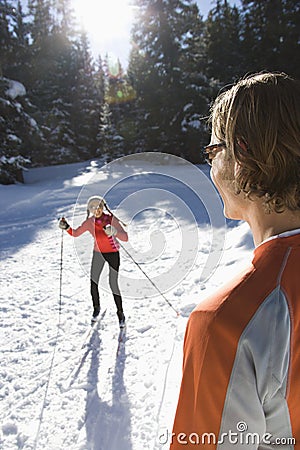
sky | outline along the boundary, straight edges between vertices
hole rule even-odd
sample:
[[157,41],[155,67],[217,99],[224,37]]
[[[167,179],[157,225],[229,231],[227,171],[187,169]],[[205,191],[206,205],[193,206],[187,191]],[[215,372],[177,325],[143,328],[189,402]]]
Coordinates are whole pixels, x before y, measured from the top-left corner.
[[[95,0],[73,0],[73,4],[78,21],[82,23],[87,31],[90,39],[92,53],[96,57],[100,54],[103,58],[107,53],[114,61],[119,58],[123,67],[127,66],[130,49],[130,32],[133,15],[133,8],[130,6],[131,0],[97,0],[97,4]],[[201,14],[205,17],[214,4],[213,0],[196,0]],[[230,0],[230,4],[238,4],[239,0]]]

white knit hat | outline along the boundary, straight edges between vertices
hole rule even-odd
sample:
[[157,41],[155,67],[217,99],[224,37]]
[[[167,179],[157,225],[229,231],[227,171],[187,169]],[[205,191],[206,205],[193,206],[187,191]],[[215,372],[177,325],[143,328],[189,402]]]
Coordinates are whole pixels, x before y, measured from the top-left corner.
[[97,208],[98,207],[102,207],[102,209],[105,205],[105,201],[102,197],[98,196],[93,196],[89,198],[87,204],[87,219],[89,216],[91,211]]

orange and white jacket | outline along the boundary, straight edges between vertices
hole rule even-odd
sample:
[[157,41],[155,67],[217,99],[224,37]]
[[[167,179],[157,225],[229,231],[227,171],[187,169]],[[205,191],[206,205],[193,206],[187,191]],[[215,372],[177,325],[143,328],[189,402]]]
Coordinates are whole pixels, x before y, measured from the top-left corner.
[[[66,231],[72,236],[77,237],[84,233],[88,231],[94,238],[94,251],[105,253],[115,252],[119,251],[119,244],[116,238],[117,238],[123,241],[128,241],[128,236],[126,232],[122,227],[117,219],[112,216],[108,214],[103,213],[99,219],[97,219],[93,216],[84,221],[78,228],[74,229],[70,228]],[[107,236],[104,230],[105,226],[109,225],[109,224],[113,226],[117,229],[117,233],[116,237],[111,236]]]
[[300,229],[267,240],[255,249],[253,261],[249,268],[216,293],[199,304],[190,316],[186,331],[184,346],[183,375],[172,437],[171,450],[203,448],[223,450],[232,449],[300,449]]

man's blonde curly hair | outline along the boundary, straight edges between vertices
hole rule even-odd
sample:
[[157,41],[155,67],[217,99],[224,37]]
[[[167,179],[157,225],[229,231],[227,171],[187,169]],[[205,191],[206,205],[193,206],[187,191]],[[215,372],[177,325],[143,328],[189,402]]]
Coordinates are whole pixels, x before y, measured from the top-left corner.
[[300,82],[283,73],[259,73],[245,78],[229,89],[219,95],[212,106],[211,115],[212,129],[217,139],[226,143],[228,155],[239,164],[234,181],[237,193],[244,192],[250,199],[254,196],[264,197],[266,207],[268,211],[282,212],[286,209],[295,211],[300,209]]

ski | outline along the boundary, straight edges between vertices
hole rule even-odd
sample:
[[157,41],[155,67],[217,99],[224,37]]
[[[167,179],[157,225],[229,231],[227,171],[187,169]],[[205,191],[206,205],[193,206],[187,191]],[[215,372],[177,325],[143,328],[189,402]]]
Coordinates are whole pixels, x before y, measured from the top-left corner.
[[91,324],[84,336],[81,347],[82,350],[86,345],[89,339],[89,338],[98,327],[98,324],[104,319],[107,309],[106,309],[102,312],[103,313],[98,315],[97,320],[91,322]]
[[121,327],[119,332],[118,339],[118,345],[116,355],[117,356],[119,355],[122,343],[124,343],[126,340],[126,324],[122,329]]
[[[106,313],[106,308],[101,315],[99,313],[98,320],[94,322],[89,328],[85,334],[81,345],[79,349],[79,353],[78,358],[75,363],[73,369],[69,375],[65,380],[61,387],[61,391],[64,392],[68,391],[72,386],[78,375],[90,350],[89,344],[91,341],[93,334],[98,328],[99,323],[102,321]],[[82,351],[85,350],[85,352]]]

